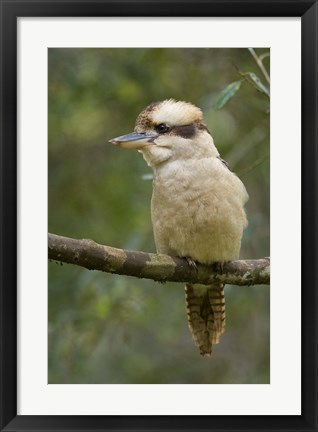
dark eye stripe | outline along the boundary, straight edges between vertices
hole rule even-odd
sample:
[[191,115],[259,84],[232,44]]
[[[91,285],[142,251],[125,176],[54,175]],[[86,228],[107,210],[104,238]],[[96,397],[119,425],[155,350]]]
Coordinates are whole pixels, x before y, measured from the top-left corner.
[[180,136],[180,137],[188,139],[193,138],[196,132],[196,128],[195,124],[191,124],[189,125],[177,126],[173,126],[171,129],[170,134]]

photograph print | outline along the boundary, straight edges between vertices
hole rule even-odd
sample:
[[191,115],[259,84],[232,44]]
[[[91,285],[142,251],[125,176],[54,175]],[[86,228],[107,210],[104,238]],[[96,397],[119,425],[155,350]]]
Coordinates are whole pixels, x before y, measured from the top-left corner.
[[48,213],[49,237],[48,296],[48,384],[270,384],[270,291],[269,282],[270,230],[270,48],[48,48]]

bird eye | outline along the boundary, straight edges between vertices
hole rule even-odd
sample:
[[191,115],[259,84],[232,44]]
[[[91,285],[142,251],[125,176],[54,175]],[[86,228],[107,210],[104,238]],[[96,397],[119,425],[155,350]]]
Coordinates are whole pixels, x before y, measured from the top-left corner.
[[156,128],[156,131],[161,134],[166,132],[170,129],[168,125],[167,127],[167,125],[162,123],[163,124],[159,124]]

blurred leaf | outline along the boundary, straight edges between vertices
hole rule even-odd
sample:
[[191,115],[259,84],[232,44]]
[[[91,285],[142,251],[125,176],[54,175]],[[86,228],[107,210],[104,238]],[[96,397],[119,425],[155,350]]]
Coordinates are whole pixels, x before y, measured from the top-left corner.
[[242,81],[240,80],[241,81],[236,81],[229,84],[219,95],[214,105],[216,109],[220,109],[224,107],[225,105],[237,92],[240,89]]
[[104,295],[99,298],[95,305],[95,309],[96,315],[98,318],[105,318],[108,314],[111,308],[111,303],[109,297],[110,296]]
[[148,174],[143,174],[142,176],[142,180],[146,181],[151,180],[153,180],[153,174],[151,173],[146,173]]
[[258,76],[254,73],[248,72],[249,73],[245,73],[244,75],[249,77],[252,82],[259,91],[269,97],[270,97],[269,89],[264,85]]

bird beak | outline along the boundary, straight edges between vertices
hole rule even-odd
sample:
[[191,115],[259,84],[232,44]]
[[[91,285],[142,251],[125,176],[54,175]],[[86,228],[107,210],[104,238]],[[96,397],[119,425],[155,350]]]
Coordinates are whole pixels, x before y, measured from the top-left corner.
[[159,136],[156,134],[136,133],[134,132],[129,134],[117,137],[110,140],[108,141],[116,145],[117,145],[124,148],[135,149],[140,149],[146,146],[155,144],[154,140]]

